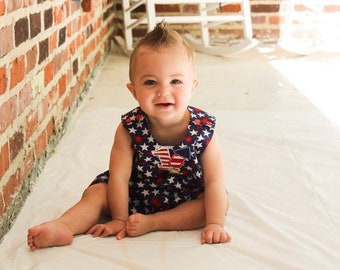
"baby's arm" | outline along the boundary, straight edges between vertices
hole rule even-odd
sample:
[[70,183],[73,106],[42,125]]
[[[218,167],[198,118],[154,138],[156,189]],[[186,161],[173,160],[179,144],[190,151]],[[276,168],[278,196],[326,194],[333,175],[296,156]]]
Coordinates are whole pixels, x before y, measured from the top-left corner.
[[125,222],[127,221],[128,217],[129,177],[130,179],[133,157],[133,152],[131,148],[131,137],[123,126],[124,125],[120,124],[117,129],[113,146],[111,151],[110,162],[110,179],[108,185],[108,199],[111,215],[113,221],[124,221],[124,227],[121,233],[117,234],[117,238],[121,239],[126,236],[125,229]]
[[129,135],[121,123],[116,130],[115,137],[111,151],[109,168],[110,172],[110,178],[108,184],[108,191],[107,196],[108,204],[112,219],[111,221],[104,224],[96,224],[87,232],[95,236],[107,237],[115,234],[118,240],[126,236],[125,228],[128,217],[128,182],[131,174],[131,170],[133,154],[131,148],[131,140]]
[[206,225],[201,234],[201,243],[224,243],[230,241],[230,236],[224,229],[224,219],[229,206],[229,203],[225,187],[225,173],[222,153],[220,149],[216,134],[215,132],[214,136],[202,155],[202,162],[205,184],[205,189],[204,196],[206,216]]

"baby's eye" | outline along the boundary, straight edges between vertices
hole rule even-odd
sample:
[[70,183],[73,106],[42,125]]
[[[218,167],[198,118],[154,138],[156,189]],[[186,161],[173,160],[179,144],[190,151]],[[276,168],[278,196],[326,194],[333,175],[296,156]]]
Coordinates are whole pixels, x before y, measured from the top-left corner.
[[146,85],[147,85],[151,86],[156,84],[156,81],[152,80],[147,80],[143,83]]
[[171,82],[171,84],[177,84],[175,85],[180,84],[183,83],[181,81],[177,79],[173,79]]

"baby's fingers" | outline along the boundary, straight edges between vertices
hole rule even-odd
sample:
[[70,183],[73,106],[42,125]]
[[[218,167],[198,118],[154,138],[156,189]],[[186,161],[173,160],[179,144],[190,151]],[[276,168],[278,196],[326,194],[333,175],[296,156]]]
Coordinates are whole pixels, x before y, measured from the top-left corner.
[[203,230],[201,234],[201,243],[204,244],[210,244],[223,243],[230,242],[231,238],[229,234],[226,232],[217,232],[209,231],[207,232]]
[[126,234],[126,229],[124,228],[119,232],[118,232],[116,236],[117,240],[120,240],[124,238],[125,236],[126,238],[127,232]]
[[103,224],[97,224],[93,226],[86,232],[86,234],[90,234],[94,237],[96,237],[101,236],[104,229]]

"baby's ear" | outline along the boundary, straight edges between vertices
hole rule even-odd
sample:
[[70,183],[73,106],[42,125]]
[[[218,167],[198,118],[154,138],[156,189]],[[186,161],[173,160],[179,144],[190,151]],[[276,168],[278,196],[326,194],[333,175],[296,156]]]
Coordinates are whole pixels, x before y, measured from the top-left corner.
[[199,81],[198,80],[194,80],[192,90],[192,94],[194,94],[194,93],[198,87],[199,83]]
[[136,97],[136,95],[134,85],[130,82],[131,83],[127,83],[126,85],[128,89],[135,99]]

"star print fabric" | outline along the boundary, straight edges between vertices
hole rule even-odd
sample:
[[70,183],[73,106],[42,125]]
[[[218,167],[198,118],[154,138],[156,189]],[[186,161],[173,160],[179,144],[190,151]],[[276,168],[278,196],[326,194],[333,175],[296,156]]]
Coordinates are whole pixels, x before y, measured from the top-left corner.
[[[214,133],[215,123],[215,117],[195,107],[189,106],[190,118],[186,135],[180,144],[174,146],[162,145],[154,138],[149,129],[147,116],[140,107],[136,108],[122,116],[122,124],[131,136],[132,141],[131,146],[134,151],[134,157],[129,185],[129,214],[136,213],[148,214],[166,210],[173,208],[184,202],[194,199],[204,191],[204,183],[202,167],[200,161],[200,157],[206,147],[209,143]],[[109,177],[108,171],[97,176],[92,184],[103,182],[107,182]]]
[[213,136],[216,118],[199,109],[192,107],[187,107],[191,115],[186,135],[183,141],[179,145],[173,146],[162,145],[158,143],[149,130],[147,115],[138,107],[122,116],[122,123],[131,136],[132,140],[131,146],[135,153],[134,156],[133,168],[129,184],[130,205],[130,209],[132,213],[138,212],[148,214],[173,208],[184,202],[197,198],[198,195],[204,191],[204,182],[202,168],[200,161],[201,155]]

